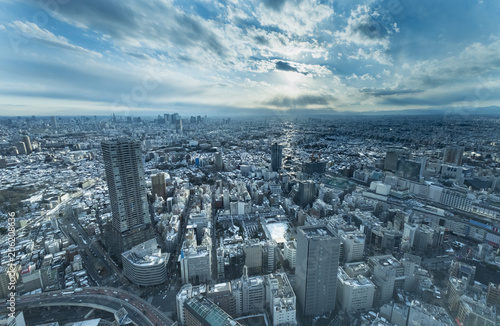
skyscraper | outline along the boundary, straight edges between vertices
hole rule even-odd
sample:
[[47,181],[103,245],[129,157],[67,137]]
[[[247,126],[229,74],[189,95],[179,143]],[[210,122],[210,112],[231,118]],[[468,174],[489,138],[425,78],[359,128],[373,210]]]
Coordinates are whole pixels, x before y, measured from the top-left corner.
[[460,166],[462,165],[463,154],[464,152],[464,147],[462,146],[447,146],[444,151],[443,158],[443,163],[449,163],[454,164]]
[[27,135],[23,135],[22,140],[22,141],[25,145],[28,155],[29,154],[32,152],[32,147],[30,139],[31,138]]
[[315,195],[315,184],[313,181],[307,180],[309,181],[300,181],[299,184],[299,204],[301,207],[305,207],[313,204]]
[[336,290],[337,274],[339,262],[340,246],[340,239],[337,237],[323,225],[318,225],[314,226],[308,226],[298,227],[297,234],[296,287],[295,291],[304,315],[312,315],[317,316],[334,310],[336,299]]
[[166,185],[165,174],[161,172],[159,173],[151,176],[152,188],[153,196],[162,197],[166,202]]
[[135,140],[121,139],[111,141],[103,141],[101,145],[112,211],[112,221],[111,234],[108,235],[110,249],[115,258],[120,259],[123,252],[130,249],[134,246],[151,239],[153,235],[146,194],[146,186],[144,176],[144,172],[140,142]]
[[278,145],[278,143],[274,143],[271,147],[271,167],[272,171],[278,171],[282,166],[282,153],[283,147],[282,145]]

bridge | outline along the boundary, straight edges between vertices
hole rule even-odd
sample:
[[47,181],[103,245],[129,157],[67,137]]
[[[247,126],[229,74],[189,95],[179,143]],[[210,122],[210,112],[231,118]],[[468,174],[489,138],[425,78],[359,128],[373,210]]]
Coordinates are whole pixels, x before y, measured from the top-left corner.
[[61,307],[67,306],[84,307],[106,311],[113,314],[123,307],[127,310],[129,319],[136,325],[163,326],[168,326],[176,324],[171,319],[166,316],[160,311],[139,297],[131,293],[116,288],[96,287],[87,287],[77,290],[69,289],[57,291],[46,292],[38,294],[27,295],[16,297],[16,309],[21,310],[43,307],[50,307],[54,306]]

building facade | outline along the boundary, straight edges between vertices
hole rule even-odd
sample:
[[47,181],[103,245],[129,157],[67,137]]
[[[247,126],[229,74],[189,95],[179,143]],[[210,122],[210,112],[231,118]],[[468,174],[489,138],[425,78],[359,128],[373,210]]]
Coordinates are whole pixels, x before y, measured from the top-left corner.
[[134,246],[151,239],[153,235],[146,194],[146,185],[145,181],[141,147],[139,141],[123,139],[109,141],[103,141],[101,145],[112,212],[112,226],[109,241],[111,254],[116,258],[121,260],[121,253],[132,248]]
[[337,237],[323,225],[317,226],[305,226],[297,228],[297,251],[296,274],[296,286],[295,291],[303,313],[305,315],[313,315],[317,316],[334,310],[336,299],[336,287],[340,250],[340,239]]

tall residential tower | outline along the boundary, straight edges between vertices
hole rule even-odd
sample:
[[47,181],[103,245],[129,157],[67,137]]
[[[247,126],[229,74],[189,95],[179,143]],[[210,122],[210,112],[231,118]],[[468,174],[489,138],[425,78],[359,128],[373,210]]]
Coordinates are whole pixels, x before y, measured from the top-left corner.
[[282,156],[283,146],[278,144],[279,143],[274,143],[271,147],[271,167],[272,171],[278,171],[282,166]]
[[146,187],[140,142],[135,140],[121,139],[110,141],[103,141],[101,145],[112,211],[112,221],[111,234],[108,234],[108,245],[115,258],[120,259],[122,253],[141,243],[151,239],[153,235],[148,207],[146,192]]

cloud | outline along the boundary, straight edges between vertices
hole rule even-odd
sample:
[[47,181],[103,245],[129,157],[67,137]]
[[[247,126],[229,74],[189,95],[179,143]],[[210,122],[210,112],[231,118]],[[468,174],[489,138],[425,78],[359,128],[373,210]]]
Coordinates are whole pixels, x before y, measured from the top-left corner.
[[318,107],[326,107],[330,105],[335,99],[332,95],[302,95],[294,98],[286,96],[279,96],[275,97],[271,100],[264,103],[264,104],[282,108],[295,108]]
[[85,1],[70,1],[56,8],[50,13],[57,18],[71,25],[86,29],[98,31],[104,35],[109,35],[111,40],[119,46],[138,48],[147,47],[153,49],[161,49],[167,46],[210,51],[217,56],[224,57],[229,51],[223,41],[214,31],[214,26],[197,16],[190,15],[173,6],[170,2],[133,1],[129,0],[120,1],[114,0],[107,1],[93,0]]
[[39,27],[35,24],[31,22],[22,22],[17,20],[9,25],[13,30],[27,40],[32,40],[42,44],[75,52],[82,54],[91,56],[96,57],[102,57],[101,54],[84,48],[70,43],[65,37],[61,36],[57,36],[45,29]]
[[273,10],[278,11],[282,10],[283,7],[286,1],[287,0],[263,0],[263,4],[267,7]]
[[391,29],[383,25],[380,19],[380,14],[378,11],[371,9],[365,5],[359,5],[356,10],[352,10],[350,16],[347,21],[347,25],[343,31],[338,31],[334,34],[340,42],[348,44],[353,43],[365,46],[380,46],[386,49],[389,45],[389,34],[391,33]]
[[311,0],[305,0],[301,1],[295,1],[291,3],[285,1],[282,5],[278,6],[280,10],[268,10],[269,8],[265,1],[257,9],[254,15],[258,20],[261,26],[277,27],[285,34],[289,36],[305,36],[315,31],[318,26],[326,21],[333,14],[333,10],[330,6],[323,4],[318,4],[317,1]]
[[283,61],[277,61],[276,64],[275,68],[278,70],[287,71],[298,72],[297,68],[293,67],[288,63]]
[[362,91],[361,92],[378,97],[388,96],[399,95],[403,95],[421,93],[423,92],[423,90],[413,89],[393,89],[387,88],[383,89],[369,88],[364,88],[360,90]]

